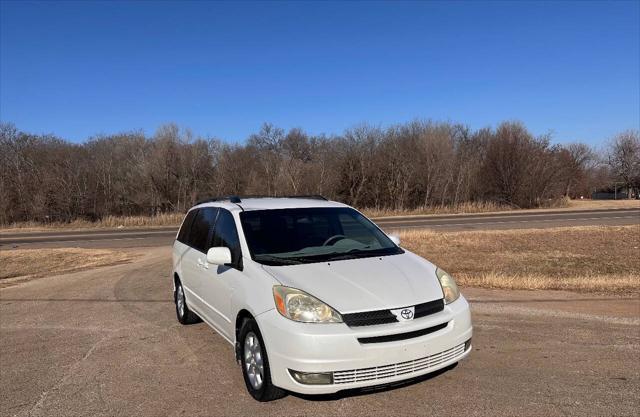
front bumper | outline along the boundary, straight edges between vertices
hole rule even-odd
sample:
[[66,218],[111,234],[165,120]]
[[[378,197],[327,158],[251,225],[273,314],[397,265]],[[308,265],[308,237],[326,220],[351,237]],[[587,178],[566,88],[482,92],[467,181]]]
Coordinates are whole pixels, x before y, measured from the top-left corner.
[[[268,356],[273,384],[287,390],[304,394],[320,394],[333,393],[344,390],[391,383],[426,374],[448,366],[466,357],[471,352],[471,346],[464,344],[473,336],[469,305],[462,295],[457,301],[445,306],[443,311],[429,316],[406,322],[351,328],[342,323],[324,324],[309,324],[294,322],[283,317],[275,310],[271,310],[256,317],[264,339]],[[400,341],[361,344],[357,338],[372,337],[411,332],[438,325],[448,323],[446,327],[431,334]],[[301,372],[332,372],[333,384],[319,385],[307,385],[296,382],[289,373],[289,369]]]

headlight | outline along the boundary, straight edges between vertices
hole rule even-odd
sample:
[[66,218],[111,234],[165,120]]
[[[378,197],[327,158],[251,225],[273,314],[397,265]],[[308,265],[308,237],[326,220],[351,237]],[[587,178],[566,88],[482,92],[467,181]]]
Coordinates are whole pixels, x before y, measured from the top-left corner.
[[278,311],[281,315],[294,321],[309,323],[332,323],[343,322],[339,313],[329,306],[312,296],[298,289],[282,286],[273,286],[273,293],[275,304]]
[[444,271],[439,268],[436,269],[436,274],[438,278],[444,294],[445,303],[447,304],[451,303],[459,298],[460,292],[455,281],[448,273]]

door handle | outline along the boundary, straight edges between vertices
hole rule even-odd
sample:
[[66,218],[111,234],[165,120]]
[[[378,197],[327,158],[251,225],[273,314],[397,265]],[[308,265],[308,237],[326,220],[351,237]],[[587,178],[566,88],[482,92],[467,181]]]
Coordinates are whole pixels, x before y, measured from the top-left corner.
[[198,268],[199,267],[201,267],[208,270],[209,266],[208,262],[201,260],[203,259],[198,258],[197,261]]

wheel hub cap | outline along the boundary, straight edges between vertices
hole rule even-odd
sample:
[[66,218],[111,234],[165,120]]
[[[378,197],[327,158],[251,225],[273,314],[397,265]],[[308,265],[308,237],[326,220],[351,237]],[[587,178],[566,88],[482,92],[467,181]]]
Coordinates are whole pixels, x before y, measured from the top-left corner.
[[264,374],[264,366],[260,343],[255,333],[249,332],[245,337],[243,354],[244,352],[244,365],[249,381],[254,389],[259,390],[263,384]]
[[183,290],[181,286],[178,286],[177,290],[176,299],[179,315],[182,317],[184,314],[184,305],[185,305],[184,301],[184,297]]

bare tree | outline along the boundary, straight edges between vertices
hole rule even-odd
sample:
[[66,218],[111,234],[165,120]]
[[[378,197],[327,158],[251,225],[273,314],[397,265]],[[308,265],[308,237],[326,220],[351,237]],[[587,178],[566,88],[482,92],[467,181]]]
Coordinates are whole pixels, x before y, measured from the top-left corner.
[[69,221],[79,218],[94,220],[109,215],[151,215],[164,212],[184,211],[200,198],[213,195],[242,194],[321,194],[361,207],[402,210],[423,206],[457,205],[469,201],[488,200],[523,207],[538,206],[553,198],[606,185],[611,174],[631,188],[638,187],[638,132],[624,132],[612,142],[606,164],[598,164],[590,148],[582,144],[551,147],[549,137],[533,137],[521,123],[506,122],[493,129],[485,128],[474,132],[460,124],[416,120],[384,129],[361,124],[338,136],[313,136],[298,128],[287,131],[267,123],[244,143],[231,144],[215,139],[195,137],[190,131],[173,124],[162,125],[152,137],[137,131],[93,137],[82,143],[74,143],[49,135],[30,135],[9,124],[0,124],[0,224],[29,220],[44,221]]
[[597,163],[598,158],[594,150],[586,144],[580,143],[572,143],[561,147],[558,155],[561,172],[564,183],[564,195],[568,197],[575,197],[581,195],[589,191],[588,185],[584,185],[588,182],[588,173],[594,169]]
[[608,162],[616,179],[622,182],[628,191],[628,198],[632,198],[632,194],[640,187],[640,136],[638,130],[628,130],[615,136],[610,143],[609,148]]
[[484,165],[484,174],[488,184],[488,193],[500,201],[519,207],[534,207],[542,204],[544,200],[554,196],[554,188],[557,184],[557,160],[556,156],[558,149],[549,147],[549,139],[545,137],[539,138],[533,137],[520,122],[507,122],[500,125],[487,143],[487,153]]
[[261,169],[261,174],[264,181],[264,188],[260,187],[267,195],[276,195],[278,191],[276,185],[277,179],[280,173],[282,143],[284,139],[284,130],[267,123],[265,123],[258,134],[251,135],[248,141],[248,147],[259,155],[259,165]]
[[347,131],[340,145],[342,154],[340,170],[342,190],[350,204],[357,206],[366,191],[365,187],[371,180],[375,152],[382,136],[382,132],[380,129],[371,127],[366,125],[361,125]]

